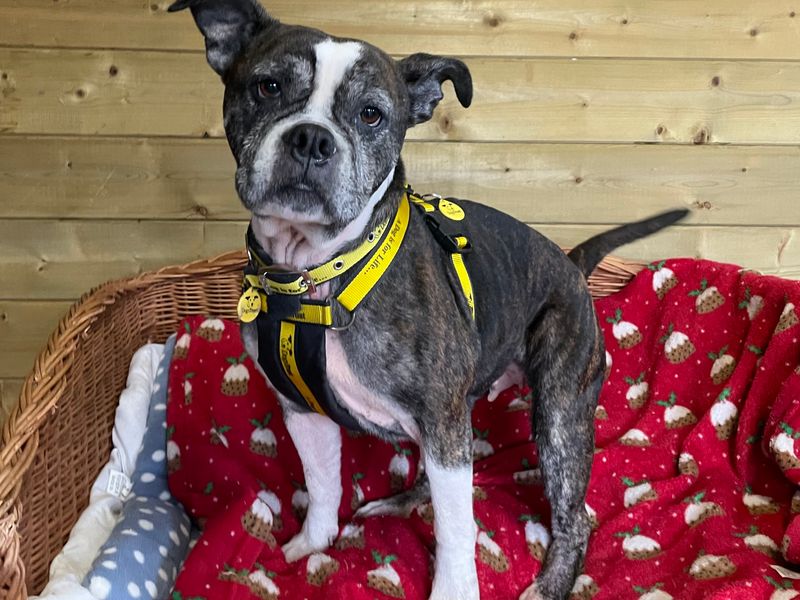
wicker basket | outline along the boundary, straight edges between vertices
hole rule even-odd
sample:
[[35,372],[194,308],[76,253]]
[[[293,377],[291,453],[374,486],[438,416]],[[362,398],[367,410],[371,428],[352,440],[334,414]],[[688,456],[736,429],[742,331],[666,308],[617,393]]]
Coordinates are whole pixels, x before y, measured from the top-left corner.
[[[19,403],[3,428],[0,455],[0,600],[26,598],[26,593],[39,593],[47,581],[50,562],[63,546],[75,522],[88,503],[88,490],[109,456],[113,423],[119,395],[125,385],[130,360],[135,350],[148,341],[163,342],[176,328],[182,318],[195,314],[210,314],[234,320],[245,256],[241,251],[180,266],[170,267],[125,280],[108,283],[87,294],[71,308],[49,340],[23,386]],[[621,288],[644,265],[607,258],[590,279],[593,294],[601,297]]]

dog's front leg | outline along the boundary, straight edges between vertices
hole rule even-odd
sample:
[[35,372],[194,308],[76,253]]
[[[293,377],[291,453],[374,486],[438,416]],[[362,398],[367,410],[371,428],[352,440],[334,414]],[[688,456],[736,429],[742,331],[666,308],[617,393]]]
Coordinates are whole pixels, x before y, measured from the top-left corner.
[[425,467],[429,482],[434,515],[434,524],[436,543],[435,573],[430,600],[478,600],[479,592],[475,560],[476,526],[473,515],[471,434],[467,415],[465,421],[443,435],[441,429],[432,433],[423,443]]
[[307,515],[300,532],[282,548],[287,562],[293,562],[315,552],[323,551],[330,546],[338,531],[338,511],[342,496],[341,473],[341,432],[339,427],[327,417],[314,413],[301,413],[291,410],[284,410],[286,426],[302,462],[309,499]]

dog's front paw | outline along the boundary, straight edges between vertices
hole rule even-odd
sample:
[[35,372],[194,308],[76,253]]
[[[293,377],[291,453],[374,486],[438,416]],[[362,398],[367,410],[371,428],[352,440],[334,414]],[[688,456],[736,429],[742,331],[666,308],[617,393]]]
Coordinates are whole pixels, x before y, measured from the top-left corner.
[[441,569],[437,567],[432,590],[429,600],[479,600],[480,596],[477,575],[473,563],[472,568],[461,569],[461,573],[452,572],[446,573]]
[[333,532],[316,532],[316,535],[309,535],[305,527],[288,542],[282,546],[285,559],[288,563],[292,563],[309,555],[314,553],[323,551],[329,548],[338,531],[333,529]]

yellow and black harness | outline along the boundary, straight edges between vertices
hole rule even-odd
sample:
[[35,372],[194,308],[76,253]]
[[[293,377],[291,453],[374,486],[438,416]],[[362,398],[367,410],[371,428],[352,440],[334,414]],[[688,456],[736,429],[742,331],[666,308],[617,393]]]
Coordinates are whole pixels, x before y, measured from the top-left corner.
[[[471,251],[471,244],[457,224],[465,218],[464,210],[452,200],[434,196],[419,196],[407,187],[394,218],[377,226],[358,247],[314,268],[301,272],[280,270],[265,253],[249,227],[246,239],[249,260],[244,272],[243,291],[237,306],[241,322],[255,322],[258,330],[258,361],[271,383],[279,392],[299,406],[329,417],[343,427],[355,431],[363,430],[354,417],[339,404],[327,381],[326,370],[325,333],[327,329],[338,331],[346,330],[353,322],[356,310],[381,278],[387,273],[405,238],[410,222],[411,205],[417,207],[436,240],[450,256],[458,281],[474,321],[475,311],[472,284],[462,256]],[[337,294],[324,300],[304,298],[319,285],[339,277],[348,278]],[[342,313],[348,315],[343,323],[335,322],[335,316]],[[338,304],[343,310],[333,310],[333,304]]]

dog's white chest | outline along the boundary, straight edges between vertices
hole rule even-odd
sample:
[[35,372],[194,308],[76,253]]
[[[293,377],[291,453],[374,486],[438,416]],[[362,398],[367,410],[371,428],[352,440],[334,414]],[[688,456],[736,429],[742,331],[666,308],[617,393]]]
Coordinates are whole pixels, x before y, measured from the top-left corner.
[[364,420],[381,428],[393,431],[401,430],[413,440],[419,442],[419,430],[413,418],[393,401],[365,387],[354,374],[349,364],[337,332],[326,331],[326,367],[328,382],[338,399],[348,410]]

